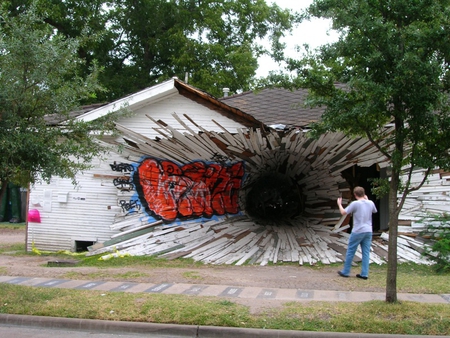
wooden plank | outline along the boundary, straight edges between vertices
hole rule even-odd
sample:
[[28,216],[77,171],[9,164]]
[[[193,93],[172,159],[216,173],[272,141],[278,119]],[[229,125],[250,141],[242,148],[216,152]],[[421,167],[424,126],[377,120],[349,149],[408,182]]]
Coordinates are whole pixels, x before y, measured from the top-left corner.
[[210,255],[215,253],[220,250],[224,247],[229,245],[229,240],[225,237],[221,237],[217,239],[208,243],[208,245],[203,246],[198,249],[192,251],[189,255],[185,256],[187,258],[192,258],[195,260],[200,261],[204,258],[209,256]]
[[238,147],[242,147],[243,145],[238,138],[234,137],[231,133],[219,123],[213,119],[212,118],[212,122],[216,124],[223,132],[223,135],[231,145]]
[[255,151],[253,147],[251,142],[248,140],[250,139],[249,134],[247,129],[245,135],[242,129],[238,129],[238,134],[245,148],[246,149],[253,153],[255,153]]
[[254,129],[250,129],[249,132],[249,136],[250,136],[249,140],[251,143],[254,150],[256,154],[261,155],[261,146],[258,142],[258,138],[257,134],[252,130]]
[[226,159],[228,156],[228,154],[227,154],[212,141],[210,137],[206,134],[201,134],[200,136],[204,141],[204,142],[209,144],[209,148],[213,150],[214,153],[225,157]]
[[229,255],[226,256],[220,259],[216,260],[215,264],[231,264],[241,258],[239,251],[240,248],[249,243],[252,239],[254,235],[254,233],[248,232],[244,232],[242,236],[236,237],[239,238],[236,242],[231,245],[231,250],[229,251]]
[[338,233],[346,230],[350,228],[350,225],[348,224],[335,230],[333,230],[334,233]]
[[119,250],[136,245],[138,245],[144,241],[147,240],[152,237],[152,234],[147,232],[141,235],[136,236],[121,242],[115,243],[111,245],[105,246],[96,250],[87,253],[86,256],[89,256],[96,255],[108,252],[112,252],[118,250]]
[[384,249],[376,244],[374,245],[372,245],[372,250],[380,257],[386,261],[387,261],[388,257],[388,254],[387,250]]
[[198,134],[184,122],[175,112],[171,114],[174,119],[188,131],[193,135],[194,135]]
[[281,240],[278,236],[278,238],[274,252],[272,260],[272,261],[275,265],[278,261],[278,256],[280,248],[282,243],[281,244]]
[[253,246],[250,250],[241,257],[235,264],[236,265],[241,265],[245,263],[251,257],[260,249],[258,246]]

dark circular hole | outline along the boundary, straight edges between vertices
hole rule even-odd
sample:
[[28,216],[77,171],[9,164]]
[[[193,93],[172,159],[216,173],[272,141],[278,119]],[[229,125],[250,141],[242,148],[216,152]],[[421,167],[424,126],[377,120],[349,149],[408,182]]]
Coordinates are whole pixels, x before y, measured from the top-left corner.
[[261,177],[255,180],[250,188],[245,200],[245,211],[250,217],[259,223],[266,224],[281,223],[301,214],[304,209],[304,197],[299,186],[288,177],[277,173],[273,173]]

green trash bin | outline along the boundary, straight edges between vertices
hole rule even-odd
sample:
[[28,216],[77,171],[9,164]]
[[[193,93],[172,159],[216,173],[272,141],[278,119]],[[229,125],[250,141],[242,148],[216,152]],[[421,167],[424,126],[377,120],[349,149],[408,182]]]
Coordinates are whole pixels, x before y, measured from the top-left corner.
[[21,201],[20,186],[16,185],[12,183],[8,183],[8,187],[7,188],[0,207],[0,222],[8,221],[11,223],[21,223]]

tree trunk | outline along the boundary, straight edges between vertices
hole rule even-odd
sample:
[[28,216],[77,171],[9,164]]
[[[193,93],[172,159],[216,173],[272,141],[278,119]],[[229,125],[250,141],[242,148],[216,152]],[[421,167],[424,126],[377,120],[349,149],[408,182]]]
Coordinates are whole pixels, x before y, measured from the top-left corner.
[[397,247],[398,225],[398,219],[399,213],[397,199],[397,195],[399,184],[399,171],[394,169],[391,176],[389,198],[389,232],[388,255],[388,261],[386,285],[386,302],[392,303],[397,302]]

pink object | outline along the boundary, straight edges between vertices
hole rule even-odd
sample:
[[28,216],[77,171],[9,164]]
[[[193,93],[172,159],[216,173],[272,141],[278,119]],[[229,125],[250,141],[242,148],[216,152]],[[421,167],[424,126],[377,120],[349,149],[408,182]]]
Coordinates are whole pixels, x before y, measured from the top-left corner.
[[31,222],[39,223],[41,222],[40,213],[37,209],[31,209],[33,210],[29,210],[28,215],[28,221]]

